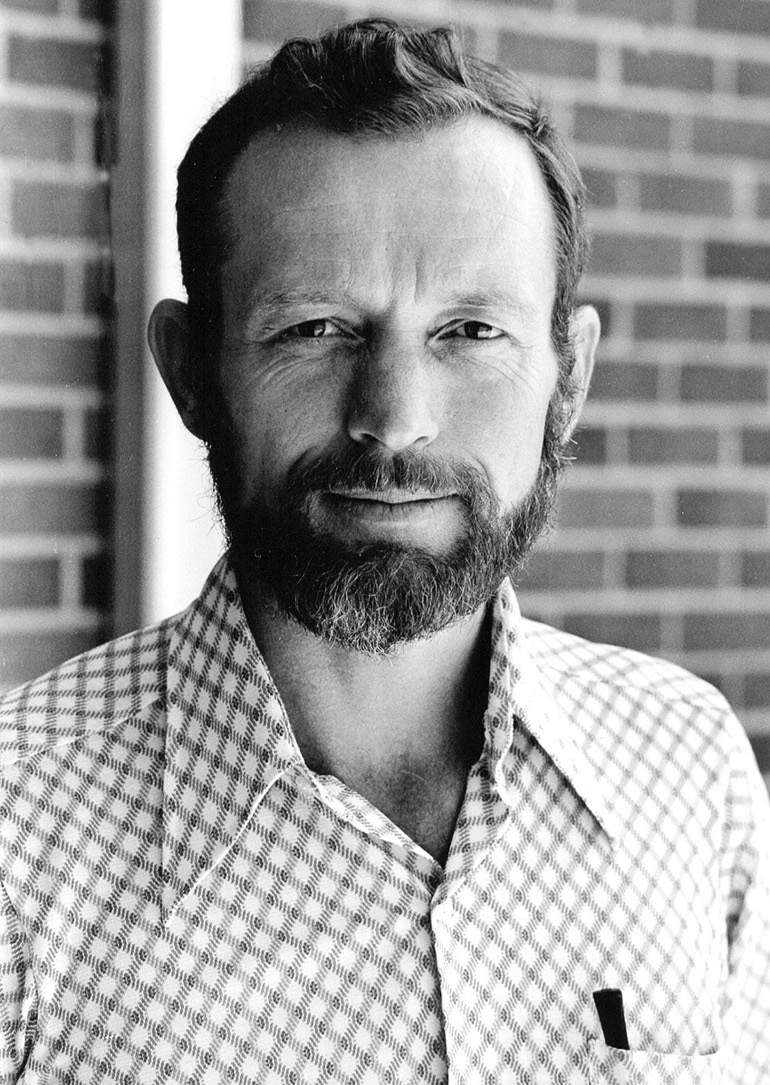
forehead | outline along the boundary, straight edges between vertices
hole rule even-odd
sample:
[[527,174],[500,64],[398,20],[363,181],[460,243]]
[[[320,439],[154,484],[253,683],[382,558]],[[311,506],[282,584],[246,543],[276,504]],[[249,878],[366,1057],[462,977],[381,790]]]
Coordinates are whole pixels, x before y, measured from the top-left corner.
[[543,290],[543,280],[555,280],[553,215],[544,179],[526,140],[494,119],[473,117],[428,132],[396,138],[343,136],[314,127],[293,126],[256,136],[238,158],[223,192],[225,233],[224,274],[234,276],[322,279],[330,273],[354,281],[376,266],[382,273],[433,282],[469,279],[479,288],[478,277],[500,279],[506,272],[533,277],[532,290]]

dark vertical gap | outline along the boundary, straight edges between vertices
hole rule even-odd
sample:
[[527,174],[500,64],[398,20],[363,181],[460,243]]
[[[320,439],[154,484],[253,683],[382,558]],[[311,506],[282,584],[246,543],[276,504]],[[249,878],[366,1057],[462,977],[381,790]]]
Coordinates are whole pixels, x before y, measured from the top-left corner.
[[113,327],[114,403],[113,630],[117,636],[140,625],[144,535],[142,490],[145,467],[143,424],[145,389],[145,239],[147,102],[146,98],[147,0],[117,0],[111,130],[112,156],[111,178],[112,236],[115,277],[115,319]]

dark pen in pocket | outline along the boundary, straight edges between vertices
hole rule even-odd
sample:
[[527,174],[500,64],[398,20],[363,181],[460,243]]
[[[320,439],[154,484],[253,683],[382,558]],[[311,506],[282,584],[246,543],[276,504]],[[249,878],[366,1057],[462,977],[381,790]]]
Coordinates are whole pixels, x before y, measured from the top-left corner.
[[629,1046],[623,1004],[622,992],[618,989],[609,988],[595,991],[593,997],[597,1010],[605,1042],[608,1046],[624,1050],[629,1050]]

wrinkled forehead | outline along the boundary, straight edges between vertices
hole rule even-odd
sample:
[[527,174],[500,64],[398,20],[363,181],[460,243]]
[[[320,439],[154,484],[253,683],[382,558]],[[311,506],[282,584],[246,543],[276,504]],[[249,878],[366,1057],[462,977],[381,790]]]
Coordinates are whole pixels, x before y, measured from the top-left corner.
[[224,186],[221,210],[225,234],[225,261],[232,255],[232,249],[257,230],[283,235],[298,218],[311,225],[327,221],[353,232],[398,231],[404,234],[417,231],[427,218],[434,218],[440,231],[442,212],[451,210],[457,227],[493,235],[508,222],[529,225],[532,235],[552,251],[554,235],[553,213],[545,182],[535,156],[524,138],[501,122],[478,115],[428,130],[388,136],[378,134],[342,135],[314,125],[296,122],[258,134],[239,155]]

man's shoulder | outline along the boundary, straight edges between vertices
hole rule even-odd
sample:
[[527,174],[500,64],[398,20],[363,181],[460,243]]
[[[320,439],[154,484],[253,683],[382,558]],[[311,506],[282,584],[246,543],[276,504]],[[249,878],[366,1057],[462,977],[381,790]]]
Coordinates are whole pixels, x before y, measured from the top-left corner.
[[628,648],[588,640],[538,622],[525,621],[523,628],[528,653],[554,697],[589,745],[598,744],[602,749],[619,751],[627,748],[636,758],[643,750],[655,747],[666,758],[692,767],[694,757],[704,768],[707,761],[716,773],[731,761],[744,762],[750,748],[744,729],[720,691],[681,666]]
[[540,670],[555,679],[574,683],[577,687],[602,685],[624,692],[631,698],[636,692],[674,705],[680,702],[719,714],[731,713],[730,706],[718,689],[678,664],[632,649],[585,639],[548,625],[525,618],[523,624],[528,652]]
[[623,647],[593,642],[537,622],[525,621],[522,627],[527,648],[549,696],[573,726],[577,740],[619,802],[626,802],[631,776],[635,795],[646,794],[663,809],[671,798],[686,791],[695,805],[702,802],[712,808],[716,796],[731,793],[760,795],[764,808],[768,802],[746,732],[723,695],[712,685],[677,664]]
[[171,634],[178,619],[172,618],[100,645],[58,666],[47,673],[12,690],[0,697],[0,765],[8,765],[54,747],[71,744],[85,736],[111,729],[125,720],[141,718],[165,698],[167,659]]

